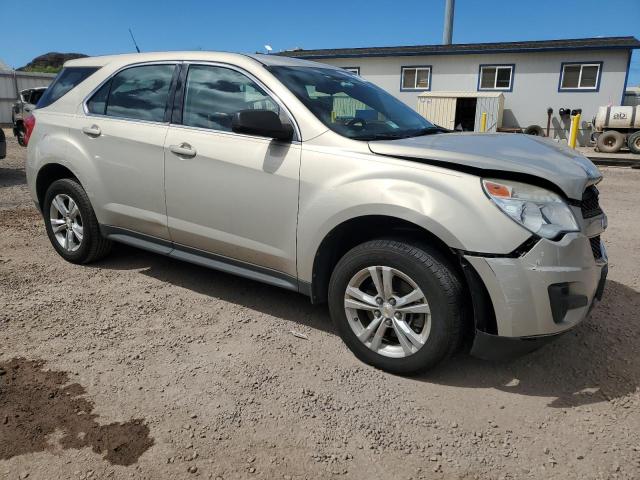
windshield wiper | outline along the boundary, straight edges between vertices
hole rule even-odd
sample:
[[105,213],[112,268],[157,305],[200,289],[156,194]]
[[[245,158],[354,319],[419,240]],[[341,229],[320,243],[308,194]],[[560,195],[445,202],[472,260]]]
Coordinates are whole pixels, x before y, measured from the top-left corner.
[[393,133],[377,133],[379,134],[374,134],[363,136],[352,137],[353,139],[360,140],[370,141],[377,140],[391,140],[396,139],[407,138],[407,134]]
[[430,127],[426,127],[415,132],[407,136],[410,137],[414,137],[434,134],[443,133],[447,133],[450,131],[448,130],[437,126],[434,126]]
[[353,137],[354,139],[359,140],[371,141],[378,140],[391,140],[408,138],[441,133],[447,133],[450,131],[434,125],[433,127],[426,127],[422,129],[412,131],[398,132],[379,133],[366,136]]

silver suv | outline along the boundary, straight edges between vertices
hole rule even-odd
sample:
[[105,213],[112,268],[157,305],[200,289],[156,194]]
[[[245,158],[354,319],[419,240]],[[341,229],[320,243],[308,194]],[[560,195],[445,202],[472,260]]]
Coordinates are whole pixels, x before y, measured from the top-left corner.
[[72,263],[89,263],[106,255],[113,240],[309,295],[312,303],[327,302],[337,330],[348,347],[365,362],[391,372],[406,373],[428,369],[463,346],[484,359],[520,353],[578,325],[602,294],[608,262],[600,236],[607,224],[595,186],[602,176],[589,160],[566,147],[541,138],[512,134],[450,133],[434,125],[378,87],[344,69],[276,56],[202,52],[174,52],[89,58],[69,61],[40,101],[29,126],[27,176],[31,194],[44,217],[47,233],[57,253]]

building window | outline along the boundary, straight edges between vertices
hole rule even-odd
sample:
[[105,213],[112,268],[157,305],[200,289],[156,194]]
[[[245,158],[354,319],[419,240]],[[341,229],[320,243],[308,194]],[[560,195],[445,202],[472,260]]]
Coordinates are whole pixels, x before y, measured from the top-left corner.
[[342,69],[354,74],[359,75],[360,75],[360,67],[342,67]]
[[480,65],[479,80],[478,90],[491,90],[510,91],[512,90],[514,65]]
[[559,90],[597,91],[599,87],[599,83],[602,66],[602,62],[594,62],[592,63],[563,63],[562,65]]
[[401,90],[430,90],[431,86],[430,84],[431,78],[431,66],[412,66],[410,67],[402,67],[401,72]]

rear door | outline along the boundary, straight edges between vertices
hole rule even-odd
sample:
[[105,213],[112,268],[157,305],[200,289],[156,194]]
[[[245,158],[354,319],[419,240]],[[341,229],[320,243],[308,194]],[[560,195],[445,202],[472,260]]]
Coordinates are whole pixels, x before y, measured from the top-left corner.
[[209,253],[272,269],[292,276],[296,276],[296,234],[301,143],[276,141],[270,138],[234,133],[231,128],[231,119],[237,111],[249,109],[265,109],[276,111],[284,122],[293,122],[282,105],[256,80],[246,73],[228,65],[192,64],[184,67],[183,90],[176,93],[176,110],[165,141],[166,202],[170,236],[175,243]]
[[157,63],[132,66],[122,70],[101,86],[85,105],[86,115],[78,117],[75,121],[72,133],[91,156],[96,172],[95,190],[89,194],[97,198],[95,205],[102,223],[163,239],[169,239],[166,218],[164,187],[163,145],[167,132],[170,113],[169,101],[177,65],[172,63]]

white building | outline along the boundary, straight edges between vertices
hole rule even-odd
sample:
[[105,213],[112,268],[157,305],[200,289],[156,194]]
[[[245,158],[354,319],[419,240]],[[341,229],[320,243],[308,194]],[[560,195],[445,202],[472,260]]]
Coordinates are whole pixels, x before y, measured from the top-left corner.
[[633,49],[640,48],[640,42],[634,36],[579,39],[494,43],[307,50],[300,49],[279,53],[286,56],[309,59],[349,69],[383,88],[433,121],[444,127],[478,131],[481,111],[489,104],[488,130],[508,130],[538,126],[546,134],[549,108],[553,109],[550,121],[549,135],[565,139],[570,125],[570,115],[561,113],[582,109],[581,129],[578,137],[581,144],[588,143],[591,131],[591,121],[600,105],[620,105],[623,100]]

